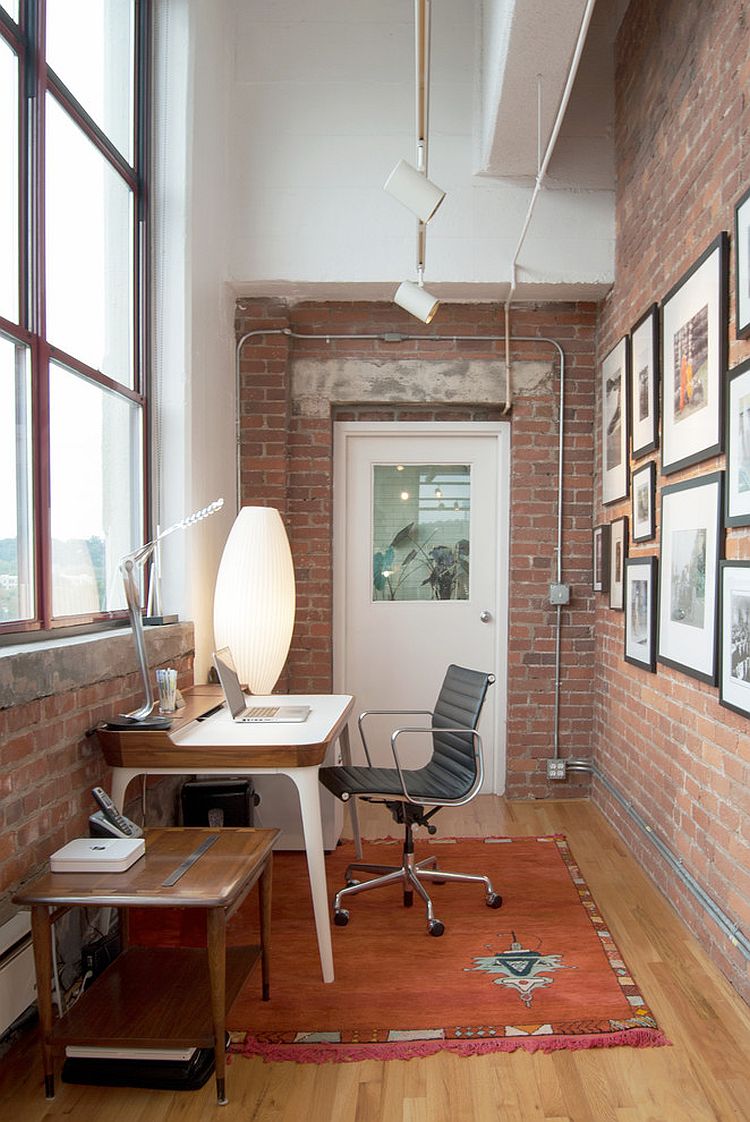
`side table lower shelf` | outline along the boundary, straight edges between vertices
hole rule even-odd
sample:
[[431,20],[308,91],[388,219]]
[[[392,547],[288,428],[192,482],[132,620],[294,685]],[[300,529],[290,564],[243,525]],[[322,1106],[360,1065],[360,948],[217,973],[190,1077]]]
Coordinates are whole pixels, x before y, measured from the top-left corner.
[[[69,1011],[53,1025],[48,1043],[57,1049],[72,1044],[153,1048],[164,1047],[214,1047],[208,967],[205,948],[157,948],[132,946],[115,959]],[[226,971],[225,1012],[230,1007],[261,952],[258,946],[226,948]]]

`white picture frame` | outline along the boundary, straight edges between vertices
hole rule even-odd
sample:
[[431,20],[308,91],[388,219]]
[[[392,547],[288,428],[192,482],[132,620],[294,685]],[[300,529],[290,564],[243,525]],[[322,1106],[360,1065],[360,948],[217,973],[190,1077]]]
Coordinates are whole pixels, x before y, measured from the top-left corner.
[[664,487],[661,494],[661,551],[659,588],[657,661],[712,685],[717,683],[717,612],[718,567],[723,541],[722,506],[723,472],[718,471]]
[[633,459],[639,459],[658,447],[659,393],[659,346],[658,306],[654,303],[632,329],[630,339],[630,428]]
[[628,424],[627,391],[629,374],[628,363],[628,337],[624,336],[603,360],[601,370],[601,408],[600,412],[601,434],[602,502],[605,506],[625,498],[628,492],[629,463],[628,458]]

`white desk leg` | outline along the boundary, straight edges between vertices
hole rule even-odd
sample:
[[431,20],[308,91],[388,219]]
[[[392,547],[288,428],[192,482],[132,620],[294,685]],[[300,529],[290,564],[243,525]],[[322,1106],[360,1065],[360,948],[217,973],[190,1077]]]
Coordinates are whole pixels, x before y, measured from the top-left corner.
[[300,767],[283,772],[296,784],[300,803],[306,853],[323,981],[327,983],[334,981],[334,973],[324,853],[318,772],[318,767]]
[[[363,855],[360,829],[358,817],[358,806],[356,797],[348,799],[348,805],[354,841],[356,859],[361,860]],[[339,736],[342,764],[349,766],[352,762],[348,723],[343,727]]]
[[136,769],[117,767],[113,767],[112,772],[112,788],[111,797],[117,808],[120,813],[124,813],[124,801],[127,788],[131,780],[142,773]]

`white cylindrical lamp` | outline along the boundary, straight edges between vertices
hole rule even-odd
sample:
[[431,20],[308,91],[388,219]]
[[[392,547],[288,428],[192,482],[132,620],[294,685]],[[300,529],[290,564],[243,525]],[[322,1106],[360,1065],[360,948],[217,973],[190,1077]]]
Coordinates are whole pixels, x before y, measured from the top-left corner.
[[432,217],[445,197],[445,192],[429,180],[424,174],[402,159],[391,172],[383,188],[425,223]]
[[419,284],[409,281],[404,281],[399,286],[394,297],[394,302],[415,317],[427,324],[431,322],[439,307],[439,299],[432,295],[429,291]]
[[223,552],[217,576],[214,599],[214,636],[216,649],[229,646],[241,681],[253,694],[270,694],[279,678],[288,654],[294,625],[296,600],[294,568],[288,537],[279,512],[276,508],[247,506],[241,509],[232,527]]

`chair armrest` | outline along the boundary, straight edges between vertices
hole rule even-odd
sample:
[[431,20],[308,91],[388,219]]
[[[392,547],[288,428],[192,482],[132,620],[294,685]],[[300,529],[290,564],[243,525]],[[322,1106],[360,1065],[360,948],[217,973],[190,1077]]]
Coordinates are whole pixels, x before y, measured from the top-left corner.
[[420,710],[379,710],[363,711],[358,718],[358,727],[360,738],[362,742],[368,766],[373,767],[367,744],[364,729],[364,719],[372,715],[385,716],[425,715],[431,717],[433,716],[432,711]]
[[396,744],[398,737],[404,734],[422,733],[433,730],[420,727],[403,727],[394,731],[390,739],[391,747],[397,771],[405,800],[416,805],[427,806],[462,805],[472,799],[480,787],[483,781],[483,757],[481,737],[475,729],[470,729],[465,727],[453,728],[440,728],[440,733],[459,733],[471,735],[474,749],[474,757],[476,769],[476,778],[469,792],[460,798],[446,798],[439,800],[431,800],[423,798],[415,799],[408,793],[404,774]]

